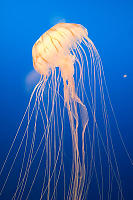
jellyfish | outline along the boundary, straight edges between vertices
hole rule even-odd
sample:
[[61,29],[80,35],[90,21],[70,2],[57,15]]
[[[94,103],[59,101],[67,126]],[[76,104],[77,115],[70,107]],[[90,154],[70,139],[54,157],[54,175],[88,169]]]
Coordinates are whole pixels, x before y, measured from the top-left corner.
[[[82,200],[89,199],[89,191],[93,179],[95,179],[97,191],[97,199],[111,199],[113,195],[113,191],[117,189],[120,199],[124,199],[118,164],[112,139],[111,130],[112,132],[108,107],[109,105],[114,117],[116,126],[124,147],[130,160],[131,158],[127,151],[120,133],[108,92],[101,59],[97,50],[93,42],[89,39],[87,29],[83,26],[79,24],[69,23],[58,23],[47,31],[37,40],[32,49],[33,64],[34,68],[40,75],[40,79],[38,83],[35,87],[32,93],[27,107],[21,122],[6,158],[1,168],[0,175],[6,170],[5,177],[1,189],[1,195],[3,194],[16,162],[18,163],[19,171],[16,176],[16,184],[12,194],[12,200],[32,199],[36,196],[32,196],[33,190],[38,196],[34,199],[45,199],[50,200],[54,199],[75,200]],[[6,167],[8,161],[11,167]],[[106,166],[106,173],[102,169]]]

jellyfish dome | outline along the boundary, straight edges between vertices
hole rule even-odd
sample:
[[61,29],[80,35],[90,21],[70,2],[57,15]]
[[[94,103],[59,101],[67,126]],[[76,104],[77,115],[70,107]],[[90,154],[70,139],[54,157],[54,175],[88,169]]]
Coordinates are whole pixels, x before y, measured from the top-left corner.
[[82,26],[77,24],[65,23],[59,23],[54,26],[44,33],[37,41],[33,47],[32,51],[34,67],[38,72],[44,75],[47,75],[49,68],[53,68],[56,66],[60,67],[70,62],[74,63],[75,58],[70,54],[71,50],[77,47],[77,42],[81,43],[81,42],[83,38],[87,38],[87,30]]

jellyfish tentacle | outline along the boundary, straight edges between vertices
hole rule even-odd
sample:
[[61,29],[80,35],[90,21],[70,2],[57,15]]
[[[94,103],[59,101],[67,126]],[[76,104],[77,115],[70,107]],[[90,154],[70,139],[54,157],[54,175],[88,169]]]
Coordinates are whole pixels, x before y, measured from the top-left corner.
[[[20,172],[19,179],[18,181],[16,190],[14,195],[12,199],[16,199],[15,198],[19,188],[20,183],[23,170],[25,161],[25,157],[27,149],[28,135],[28,128],[27,131],[27,135],[25,148],[24,153],[22,164]],[[28,124],[30,123],[30,119],[29,121],[30,117],[30,108],[29,106],[28,113]],[[36,100],[35,101],[36,103]]]
[[[27,123],[27,127],[26,126],[25,135],[27,133],[30,123],[32,117],[37,103],[37,98],[36,98],[33,108],[32,108],[31,115],[30,116],[28,116],[28,123]],[[21,181],[22,182],[17,184],[17,188],[15,194],[14,194],[13,199],[15,198],[16,195],[20,186],[22,187],[22,183],[24,183]],[[37,89],[36,96],[37,97],[37,95],[40,90],[41,84],[40,87]],[[21,166],[21,169],[22,169],[23,165]],[[21,178],[21,173],[19,178]],[[25,153],[24,153],[24,156],[25,156]],[[23,158],[25,158],[23,157]],[[26,146],[25,146],[26,147]],[[20,181],[19,181],[20,182]]]
[[[100,91],[102,100],[102,104],[104,111],[103,111],[105,123],[105,127],[108,127],[109,130],[110,128],[109,129],[110,124],[109,126],[109,121],[107,113],[106,104],[104,98],[103,86],[102,82],[101,73],[102,66],[100,57],[94,45],[91,40],[87,38],[87,42],[84,40],[85,45],[87,46],[89,51],[91,50],[91,51],[93,55],[93,57],[96,61],[94,62],[95,64],[96,69],[98,73],[98,77],[99,81]],[[108,142],[107,143],[107,149],[108,147],[107,152],[108,160],[111,171],[112,170],[117,182],[121,195],[122,199],[123,197],[122,190],[121,181],[119,173],[118,165],[116,160],[115,153],[113,149],[113,145],[110,133],[108,136],[107,134],[107,141],[110,139],[112,151],[113,152],[114,160],[116,165],[117,171],[117,175],[116,175],[112,165],[112,162],[110,156],[110,147],[108,146]],[[110,180],[109,183],[109,188],[108,195],[111,195],[111,188],[110,190],[111,186]]]
[[[22,120],[19,127],[16,135],[11,146],[5,161],[2,168],[1,172],[1,174],[3,170],[10,154],[14,144],[16,140],[17,136],[19,132],[25,117],[29,107],[30,107],[30,104],[32,99],[36,89],[37,91],[40,86],[42,82],[41,80],[37,85],[32,93],[31,98],[30,96],[30,100],[25,113],[23,118],[22,119]],[[23,143],[24,139],[25,138],[28,127],[29,124],[27,124],[27,126],[23,136],[20,144],[18,148],[17,152],[13,161],[10,168],[5,180],[2,188],[0,192],[2,194],[3,191],[5,187],[11,172],[17,157]],[[33,107],[32,113],[29,121],[30,123],[30,121],[32,117],[33,112],[35,107]]]
[[25,189],[26,184],[28,179],[30,167],[31,162],[33,153],[35,138],[36,130],[36,126],[38,114],[39,107],[40,105],[40,101],[39,99],[41,91],[41,87],[40,89],[37,95],[36,96],[36,100],[34,101],[37,101],[36,108],[35,106],[36,110],[35,118],[34,129],[32,139],[30,150],[27,163],[26,165],[26,169],[25,171],[26,173],[24,174],[28,175],[24,178],[23,179],[21,183],[22,183],[19,194],[18,195],[18,200],[20,196],[20,200],[21,200]]
[[34,89],[31,95],[30,100],[27,107],[25,112],[23,116],[18,129],[13,141],[10,148],[5,160],[0,171],[0,177],[2,173],[4,168],[9,156],[11,151],[13,147],[17,137],[20,129],[24,120],[30,105],[30,103],[35,92],[35,91],[37,88],[41,83],[40,80],[39,82]]
[[[44,183],[43,186],[41,196],[41,200],[45,194],[47,190],[49,190],[50,185],[49,187],[52,178],[54,174],[56,167],[59,156],[61,149],[62,140],[63,132],[63,124],[62,125],[61,137],[59,143],[59,147],[56,159],[54,165],[53,170],[51,174],[50,176],[49,174],[48,183],[48,184],[45,188],[44,190]],[[52,115],[53,117],[53,108],[52,109],[51,117]],[[53,97],[53,102],[54,104],[55,100],[54,98],[56,97]],[[59,172],[61,170],[62,164],[60,165],[60,169]],[[49,194],[48,192],[47,199],[49,199]],[[53,107],[55,105],[51,106]],[[63,121],[62,119],[62,124],[63,122]],[[56,186],[57,188],[57,183]],[[57,181],[58,183],[58,180]]]

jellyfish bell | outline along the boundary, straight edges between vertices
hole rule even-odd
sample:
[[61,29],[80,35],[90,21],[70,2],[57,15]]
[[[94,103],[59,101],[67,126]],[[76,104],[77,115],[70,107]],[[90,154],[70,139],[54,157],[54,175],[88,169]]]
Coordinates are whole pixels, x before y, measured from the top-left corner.
[[50,71],[57,67],[61,70],[61,74],[63,79],[64,85],[64,92],[65,100],[68,93],[68,92],[66,88],[66,81],[68,81],[69,89],[71,88],[72,96],[74,96],[79,100],[74,93],[74,81],[73,77],[74,73],[74,64],[77,56],[71,53],[72,50],[77,48],[78,43],[82,42],[83,38],[88,38],[88,34],[86,28],[79,24],[65,23],[59,23],[54,26],[44,33],[37,41],[34,45],[32,49],[33,63],[34,68],[41,74],[45,77],[49,77]]
[[[70,50],[76,48],[77,46],[77,42],[81,42],[83,37],[87,37],[87,31],[83,26],[75,24],[63,23],[59,23],[50,29],[41,36],[34,45],[32,50],[33,62],[34,68],[40,73],[44,75],[47,74],[49,68],[54,68],[52,67],[58,66],[61,68],[67,68],[66,71],[67,71],[68,67],[71,73],[74,74],[73,69],[71,70],[73,63],[74,65],[75,57],[71,55]],[[70,69],[69,65],[71,66]],[[63,69],[61,70],[66,70],[64,69]],[[64,66],[66,65],[67,67]]]

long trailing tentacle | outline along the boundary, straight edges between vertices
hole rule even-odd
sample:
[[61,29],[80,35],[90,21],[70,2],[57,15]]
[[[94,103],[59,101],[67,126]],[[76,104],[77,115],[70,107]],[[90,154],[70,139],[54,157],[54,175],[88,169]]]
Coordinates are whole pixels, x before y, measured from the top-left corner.
[[[101,100],[103,112],[103,116],[106,129],[107,143],[106,156],[107,154],[109,165],[109,185],[108,196],[110,199],[111,193],[111,184],[112,186],[111,179],[111,171],[112,171],[118,185],[119,190],[121,195],[122,200],[123,198],[123,196],[121,182],[118,166],[117,162],[113,145],[110,129],[109,117],[108,117],[106,104],[104,94],[102,78],[103,74],[104,74],[102,66],[100,57],[94,45],[89,38],[86,38],[86,40],[84,39],[83,41],[87,47],[89,51],[91,51],[95,61],[95,64],[98,77],[99,84],[101,97]],[[113,165],[111,159],[111,153],[110,155],[111,148],[114,157],[114,161],[116,166],[116,172],[115,169],[113,167]],[[96,123],[97,129],[98,131],[98,126]],[[112,106],[111,102],[110,101],[110,106]],[[109,142],[111,146],[110,148],[109,146]],[[106,87],[106,92],[108,92],[107,89]],[[97,131],[98,134],[101,132]],[[100,138],[102,137],[100,134]],[[105,81],[104,83],[106,84]],[[102,142],[103,144],[103,141]],[[105,149],[105,146],[104,147]]]
[[[8,153],[3,165],[1,171],[0,170],[0,175],[1,175],[4,169],[10,155],[13,147],[15,143],[17,137],[20,131],[22,125],[27,113],[29,108],[30,108],[30,105],[36,90],[39,88],[42,82],[41,78],[39,82],[37,85],[36,85],[31,95],[30,100],[25,112],[21,121],[18,129],[13,141]],[[35,108],[33,108],[31,116],[29,120],[29,123],[27,125],[26,129],[24,133],[20,144],[18,148],[17,152],[13,161],[10,168],[7,176],[4,183],[2,188],[0,192],[2,194],[3,191],[7,182],[13,167],[19,152],[23,143],[26,133],[29,124],[32,117],[32,116],[34,109]]]

